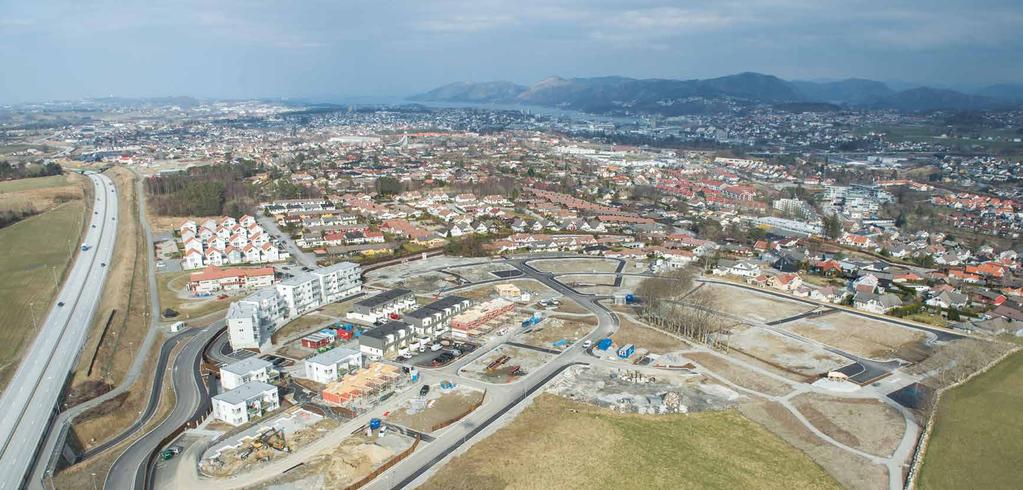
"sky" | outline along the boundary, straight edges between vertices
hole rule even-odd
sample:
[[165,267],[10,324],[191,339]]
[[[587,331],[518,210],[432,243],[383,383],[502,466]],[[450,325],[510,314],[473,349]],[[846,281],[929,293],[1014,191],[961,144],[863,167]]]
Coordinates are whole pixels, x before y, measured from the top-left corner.
[[412,95],[449,82],[507,80],[529,85],[549,76],[576,77],[615,75],[642,78],[704,78],[751,71],[773,74],[786,79],[836,79],[852,77],[916,82],[945,87],[970,87],[1023,80],[1023,2],[1016,0],[717,0],[702,1],[630,0],[161,0],[0,0],[0,104],[104,96],[143,97],[181,95],[224,98],[276,97],[321,98]]

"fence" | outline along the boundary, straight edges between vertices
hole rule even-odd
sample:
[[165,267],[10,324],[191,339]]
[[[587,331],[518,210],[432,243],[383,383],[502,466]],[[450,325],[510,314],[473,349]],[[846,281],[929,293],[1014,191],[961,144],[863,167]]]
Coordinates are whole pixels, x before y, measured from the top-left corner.
[[362,479],[346,487],[346,490],[355,490],[369,483],[381,474],[395,465],[407,457],[413,452],[414,452],[421,440],[418,435],[411,446],[386,462],[381,466]]
[[931,436],[935,422],[937,409],[940,404],[943,394],[948,390],[962,385],[971,380],[975,377],[986,372],[1004,360],[1009,356],[1019,351],[1019,348],[1014,348],[990,363],[982,369],[975,372],[962,380],[945,387],[938,389],[934,395],[931,412],[924,430],[922,434],[919,438],[911,460],[911,464],[906,477],[904,488],[908,490],[915,488],[919,474],[919,470]]

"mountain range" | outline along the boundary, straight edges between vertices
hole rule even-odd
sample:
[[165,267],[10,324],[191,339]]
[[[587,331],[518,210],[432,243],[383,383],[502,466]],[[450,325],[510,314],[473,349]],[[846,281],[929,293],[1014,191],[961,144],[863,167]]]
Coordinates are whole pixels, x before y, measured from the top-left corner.
[[938,110],[997,110],[1019,108],[1023,103],[1023,84],[1003,84],[986,87],[971,93],[925,87],[895,91],[883,82],[861,79],[820,82],[814,81],[789,81],[770,75],[747,72],[718,78],[681,80],[665,79],[637,79],[622,77],[570,78],[550,77],[530,86],[501,81],[479,83],[469,82],[452,83],[412,97],[416,101],[537,105],[595,113],[639,113],[673,115],[722,112],[738,105],[771,104],[795,110],[834,110],[844,107],[891,109],[908,112],[920,112]]

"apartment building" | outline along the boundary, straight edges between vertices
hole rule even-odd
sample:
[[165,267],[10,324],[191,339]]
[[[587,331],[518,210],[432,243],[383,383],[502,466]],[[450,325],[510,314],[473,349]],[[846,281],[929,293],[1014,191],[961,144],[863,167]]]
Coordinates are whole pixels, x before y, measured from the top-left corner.
[[220,268],[213,265],[200,272],[191,273],[187,289],[194,294],[200,296],[216,294],[221,292],[245,289],[253,289],[270,286],[274,283],[275,273],[273,267],[253,268]]
[[450,321],[454,316],[467,310],[471,305],[471,300],[458,296],[447,296],[429,304],[407,313],[403,316],[403,320],[412,326],[417,336],[435,338],[449,331]]
[[413,327],[407,323],[398,321],[390,321],[362,334],[360,338],[360,352],[371,359],[378,359],[386,357],[393,357],[408,352],[412,340],[416,339]]
[[392,314],[399,314],[415,307],[416,301],[414,293],[407,289],[391,289],[363,299],[355,303],[348,314],[348,318],[373,323],[386,318]]
[[233,349],[254,348],[259,348],[268,342],[273,332],[282,325],[287,317],[287,309],[275,288],[269,287],[260,290],[240,300],[231,303],[226,316],[226,320],[229,336],[229,341]]
[[346,374],[362,366],[362,352],[343,348],[335,348],[304,360],[305,378],[324,384],[336,382]]
[[231,390],[251,381],[269,382],[270,378],[275,375],[272,363],[263,359],[255,357],[251,357],[246,359],[221,367],[220,372],[220,378],[222,387],[226,390]]
[[286,323],[324,305],[343,300],[361,291],[361,268],[358,264],[343,262],[327,267],[298,274],[271,287],[264,288],[241,300],[232,303],[228,310],[227,321],[231,346],[235,349],[244,348],[260,348],[269,342],[273,333]]
[[253,420],[260,418],[266,414],[279,408],[279,397],[277,387],[260,381],[251,381],[226,392],[212,397],[212,414],[214,418],[235,426],[241,425]]

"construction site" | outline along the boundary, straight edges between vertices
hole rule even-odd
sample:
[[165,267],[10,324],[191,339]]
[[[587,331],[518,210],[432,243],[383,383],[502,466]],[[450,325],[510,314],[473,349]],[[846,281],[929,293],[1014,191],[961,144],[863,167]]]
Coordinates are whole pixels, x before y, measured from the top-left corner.
[[532,370],[538,368],[554,358],[553,354],[537,350],[504,344],[498,347],[464,367],[460,370],[460,374],[489,383],[502,384],[514,382],[527,374]]
[[654,414],[702,412],[728,409],[749,399],[725,385],[715,383],[701,375],[690,372],[678,372],[652,371],[627,368],[614,369],[586,366],[572,366],[548,387],[548,392],[620,412]]
[[268,420],[259,423],[240,432],[226,434],[217,439],[203,454],[199,465],[200,473],[213,477],[224,477],[250,470],[255,467],[283,456],[306,445],[338,426],[338,422],[296,406]]

